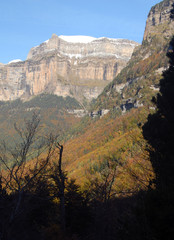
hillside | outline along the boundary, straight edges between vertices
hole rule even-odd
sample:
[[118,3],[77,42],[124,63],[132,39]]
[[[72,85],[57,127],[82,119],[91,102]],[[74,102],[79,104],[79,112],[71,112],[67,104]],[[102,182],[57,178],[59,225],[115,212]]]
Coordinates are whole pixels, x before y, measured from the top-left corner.
[[[13,145],[13,139],[15,139],[17,135],[16,131],[14,129],[14,123],[16,123],[19,127],[24,120],[30,118],[33,112],[39,113],[41,119],[41,123],[44,133],[45,134],[49,132],[56,132],[60,135],[64,135],[66,131],[67,131],[74,125],[80,121],[80,118],[76,116],[83,114],[84,110],[82,108],[76,100],[70,97],[62,98],[64,97],[59,97],[55,95],[46,94],[42,94],[32,98],[28,101],[23,101],[19,99],[14,101],[0,102],[0,141],[4,140]],[[75,114],[70,113],[75,110]]]
[[[142,45],[136,48],[133,53],[132,57],[125,68],[121,72],[104,90],[102,94],[94,102],[91,108],[93,113],[97,110],[102,109],[106,109],[110,110],[109,114],[103,117],[99,115],[95,117],[87,118],[83,119],[76,129],[69,134],[74,134],[74,138],[65,143],[65,156],[66,168],[70,176],[74,177],[81,183],[86,181],[92,177],[98,176],[100,178],[103,170],[107,165],[107,160],[112,159],[122,161],[127,165],[131,161],[131,167],[136,168],[136,159],[142,160],[145,156],[144,153],[145,151],[141,127],[146,120],[148,115],[151,111],[155,111],[155,107],[151,101],[152,97],[156,95],[159,91],[159,81],[163,72],[168,66],[168,60],[166,56],[169,47],[169,43],[174,33],[174,28],[173,23],[170,18],[170,12],[173,1],[166,0],[152,7],[148,17]],[[131,176],[123,170],[124,174],[120,174],[117,187],[122,189],[123,188],[129,189],[133,188],[135,183],[134,180],[131,184]],[[149,164],[148,161],[144,161],[145,166]],[[139,186],[144,187],[141,183]],[[130,183],[131,187],[127,187]],[[152,167],[148,166],[149,170]],[[122,182],[120,187],[120,182]]]
[[[172,1],[166,0],[151,8],[147,21],[142,45],[137,47],[134,51],[131,59],[128,64],[114,80],[106,87],[101,95],[96,100],[93,104],[91,109],[109,109],[110,113],[104,117],[97,116],[95,119],[88,116],[81,119],[75,117],[72,113],[78,113],[83,115],[83,110],[77,101],[70,98],[64,98],[46,94],[35,97],[29,101],[23,102],[16,100],[16,102],[2,102],[1,105],[1,137],[8,139],[14,134],[13,126],[14,122],[20,122],[23,117],[29,116],[34,109],[40,111],[44,127],[47,131],[55,129],[64,140],[65,150],[65,169],[69,172],[69,176],[77,178],[81,181],[85,182],[89,176],[100,175],[101,165],[103,169],[107,159],[114,158],[121,160],[128,159],[127,164],[131,159],[136,158],[134,154],[134,149],[139,148],[138,143],[130,137],[142,139],[141,126],[146,119],[149,112],[155,110],[151,101],[153,95],[157,94],[159,87],[159,81],[162,72],[168,65],[166,54],[171,37],[174,32],[174,28],[169,17]],[[143,154],[144,148],[138,153]],[[132,111],[125,114],[127,111],[132,109]],[[46,51],[39,47],[40,51]],[[34,54],[33,49],[30,55]],[[126,173],[125,178],[129,177]],[[125,115],[121,116],[123,112]]]
[[[0,240],[28,240],[32,239],[55,240],[133,240],[159,240],[163,239],[173,240],[174,230],[173,218],[174,214],[174,179],[173,175],[174,167],[173,159],[174,117],[174,11],[174,0],[165,0],[151,8],[147,21],[142,45],[136,47],[130,60],[127,65],[113,81],[108,85],[97,99],[91,103],[91,109],[87,112],[83,103],[69,96],[64,97],[45,93],[35,96],[29,96],[28,101],[18,99],[14,101],[0,101],[0,122],[1,138],[7,142],[1,144],[0,165],[1,169],[0,178]],[[53,36],[55,41],[49,41],[31,50],[28,58],[38,59],[37,51],[40,51],[39,58],[47,50],[60,40]],[[73,37],[59,36],[63,40],[74,42],[78,40]],[[92,38],[86,37],[80,37],[81,41],[97,41]],[[21,141],[14,145],[18,134]],[[18,128],[12,128],[16,121]]]
[[88,124],[85,124],[85,128],[82,129],[75,138],[68,140],[64,145],[64,168],[68,173],[68,177],[75,178],[80,185],[84,187],[84,184],[93,179],[98,178],[101,180],[102,176],[107,168],[108,162],[118,165],[118,170],[115,185],[117,193],[127,192],[135,191],[139,189],[146,189],[149,183],[149,179],[153,178],[153,173],[151,164],[148,158],[148,154],[146,151],[146,143],[143,139],[141,127],[144,122],[146,121],[149,110],[144,108],[139,109],[133,109],[127,114],[120,117],[116,117],[111,114],[109,114],[100,119],[88,120]]
[[134,51],[131,59],[126,66],[121,72],[104,90],[92,106],[92,110],[98,109],[107,108],[111,109],[116,107],[119,110],[124,112],[132,108],[136,107],[146,106],[153,107],[151,102],[152,96],[156,95],[159,90],[159,81],[161,77],[162,72],[168,67],[168,60],[166,56],[169,47],[169,43],[174,33],[174,26],[172,21],[170,18],[170,12],[173,0],[165,0],[160,3],[152,7],[149,13],[146,24],[146,28],[144,34],[142,45],[136,47]]

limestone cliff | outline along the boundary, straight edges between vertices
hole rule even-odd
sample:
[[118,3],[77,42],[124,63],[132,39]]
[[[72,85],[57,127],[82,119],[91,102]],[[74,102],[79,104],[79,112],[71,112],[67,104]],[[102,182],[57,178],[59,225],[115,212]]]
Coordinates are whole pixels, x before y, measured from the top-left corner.
[[143,41],[141,45],[135,48],[131,58],[127,65],[118,75],[104,90],[97,99],[94,106],[92,110],[109,108],[112,109],[116,109],[116,111],[124,113],[125,111],[135,107],[135,108],[139,107],[146,106],[151,109],[155,108],[154,107],[151,101],[152,97],[158,93],[159,89],[159,82],[162,76],[163,71],[168,67],[168,59],[166,55],[170,45],[170,41],[174,34],[174,21],[170,17],[170,13],[174,0],[165,0],[152,7],[149,13],[147,18]]
[[143,40],[151,41],[152,37],[156,35],[162,35],[162,36],[167,38],[171,36],[173,34],[174,30],[174,25],[171,19],[170,18],[170,12],[174,1],[172,0],[165,0],[161,2],[152,7],[150,11],[146,22],[146,26],[144,34]]
[[17,98],[25,98],[45,92],[49,93],[53,93],[59,96],[72,96],[77,99],[81,99],[84,97],[89,100],[98,96],[106,85],[123,69],[131,56],[134,49],[138,44],[132,41],[120,39],[96,38],[80,36],[75,36],[71,37],[63,36],[58,37],[57,35],[53,34],[51,38],[45,42],[31,49],[29,53],[26,61],[13,61],[6,65],[0,65],[0,82],[1,86],[0,91],[0,100],[13,100]]

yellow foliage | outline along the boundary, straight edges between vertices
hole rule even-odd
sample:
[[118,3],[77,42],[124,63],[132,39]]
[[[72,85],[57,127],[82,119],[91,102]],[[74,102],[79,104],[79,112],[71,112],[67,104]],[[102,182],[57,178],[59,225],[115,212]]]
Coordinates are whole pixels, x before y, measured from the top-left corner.
[[65,168],[70,178],[75,178],[82,187],[88,179],[98,176],[102,170],[104,162],[108,158],[114,158],[120,162],[119,171],[114,186],[117,192],[126,192],[139,189],[144,189],[148,187],[150,181],[154,176],[148,154],[145,149],[146,144],[143,138],[141,130],[138,126],[140,122],[143,123],[146,119],[148,112],[144,109],[133,109],[130,113],[115,119],[103,118],[95,122],[81,135],[65,143],[64,150],[64,156]]

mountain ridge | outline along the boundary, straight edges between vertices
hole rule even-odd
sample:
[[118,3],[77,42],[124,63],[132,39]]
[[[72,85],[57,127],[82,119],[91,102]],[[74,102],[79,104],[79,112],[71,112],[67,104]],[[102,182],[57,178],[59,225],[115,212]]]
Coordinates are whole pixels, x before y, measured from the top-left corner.
[[150,11],[146,22],[146,26],[143,39],[142,44],[134,49],[132,56],[126,67],[119,73],[113,81],[106,86],[104,90],[99,96],[96,100],[94,105],[92,105],[92,109],[98,109],[107,108],[111,109],[116,107],[119,111],[123,113],[128,110],[139,107],[146,106],[153,108],[153,105],[151,101],[152,97],[158,93],[159,89],[159,81],[162,75],[162,73],[168,66],[168,60],[166,56],[169,47],[169,43],[174,33],[174,26],[172,21],[170,18],[170,13],[174,0],[166,0],[159,3],[152,7]]
[[[53,34],[51,38],[38,46],[33,47],[29,52],[26,61],[14,60],[5,65],[0,65],[0,79],[1,85],[0,96],[0,100],[14,100],[18,98],[28,99],[33,96],[43,93],[53,94],[64,97],[69,96],[75,98],[82,103],[84,99],[90,101],[101,93],[103,89],[121,70],[125,66],[131,55],[135,46],[139,44],[132,41],[120,39],[113,40],[105,38],[96,39],[87,43],[74,43],[68,42]],[[87,37],[83,37],[83,41],[86,40]]]

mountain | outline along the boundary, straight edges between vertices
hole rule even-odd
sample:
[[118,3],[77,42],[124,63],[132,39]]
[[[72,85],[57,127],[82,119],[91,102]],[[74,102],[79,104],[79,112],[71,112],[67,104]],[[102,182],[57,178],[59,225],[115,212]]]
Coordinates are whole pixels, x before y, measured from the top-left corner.
[[96,38],[84,36],[59,36],[53,34],[51,38],[38,46],[32,48],[29,53],[26,61],[14,60],[5,65],[1,64],[0,67],[0,79],[1,85],[0,96],[0,100],[14,100],[18,98],[28,99],[32,96],[35,96],[42,93],[47,93],[65,97],[68,96],[74,97],[79,100],[83,100],[85,98],[90,101],[92,98],[96,98],[102,91],[107,84],[125,67],[132,54],[134,47],[140,45],[136,42],[122,39]]
[[[46,126],[51,121],[51,127],[59,130],[61,128],[68,131],[64,139],[70,139],[64,143],[65,147],[65,156],[64,161],[70,176],[77,177],[77,172],[79,181],[87,175],[95,173],[98,174],[98,170],[94,171],[94,168],[101,170],[106,159],[110,158],[127,159],[128,163],[134,163],[133,159],[137,159],[141,155],[143,155],[144,147],[140,146],[142,138],[141,126],[148,116],[149,111],[154,111],[154,107],[151,101],[152,97],[158,93],[159,89],[159,82],[162,73],[168,66],[168,61],[166,54],[169,48],[169,43],[174,33],[174,25],[170,18],[170,12],[172,4],[174,0],[165,0],[151,8],[147,20],[146,27],[142,44],[135,48],[131,57],[126,66],[117,76],[103,91],[91,106],[92,111],[91,116],[87,116],[81,119],[80,123],[70,114],[75,111],[83,114],[81,106],[77,101],[69,108],[67,103],[74,100],[70,99],[57,106],[56,104],[52,107],[51,100],[60,101],[60,99],[56,99],[51,95],[44,94],[16,106],[14,111],[12,111],[13,107],[10,107],[13,102],[9,102],[4,110],[4,104],[2,101],[1,112],[5,111],[2,128],[8,129],[11,122],[7,125],[8,121],[6,121],[10,113],[10,120],[14,119],[18,121],[17,117],[22,116],[30,111],[30,116],[32,110],[39,109],[42,114],[42,120]],[[51,39],[37,47],[31,49],[28,58],[25,62],[13,62],[5,66],[6,69],[17,69],[15,66],[28,66],[27,71],[31,74],[33,83],[37,77],[39,85],[39,78],[37,74],[40,70],[41,66],[48,70],[52,65],[52,71],[58,68],[53,68],[55,59],[59,59],[57,47],[62,53],[62,59],[67,59],[71,60],[71,65],[76,60],[78,66],[92,54],[95,55],[101,53],[100,46],[112,45],[124,40],[94,39],[90,37],[69,37],[53,35]],[[78,57],[70,54],[75,54],[75,45],[78,49],[80,43],[85,55]],[[90,52],[90,46],[100,42],[94,53]],[[101,118],[100,113],[108,109],[108,114]],[[50,104],[47,112],[44,107],[49,100]],[[28,97],[35,93],[30,93],[30,85],[28,85]],[[27,87],[25,80],[23,90]],[[106,61],[110,59],[107,54]],[[123,184],[128,185],[124,179]],[[69,88],[69,84],[63,86]],[[23,110],[19,115],[19,109]],[[63,116],[59,122],[57,119]],[[95,115],[99,117],[90,118]],[[76,50],[76,54],[81,54]],[[62,86],[66,83],[62,81]],[[37,68],[34,64],[38,63]],[[75,127],[71,126],[76,123]],[[45,67],[47,62],[47,68]]]
[[40,116],[42,128],[45,134],[51,132],[57,133],[62,136],[70,129],[76,124],[80,121],[80,117],[84,116],[84,111],[78,101],[68,96],[64,98],[63,97],[50,94],[40,94],[27,101],[23,101],[19,99],[12,101],[0,101],[0,141],[6,141],[13,145],[17,137],[17,133],[14,128],[15,123],[20,127],[23,125],[24,119],[30,119],[31,115],[35,112]]
[[[91,119],[84,117],[74,133],[74,138],[69,139],[65,144],[65,164],[70,176],[75,177],[79,183],[96,176],[100,178],[102,172],[106,167],[108,159],[115,161],[121,161],[125,167],[120,170],[116,183],[116,188],[123,189],[126,191],[138,187],[144,187],[140,182],[144,182],[143,178],[151,179],[150,175],[144,169],[151,169],[151,173],[153,172],[147,151],[146,150],[147,144],[144,142],[141,127],[147,119],[148,114],[155,111],[155,107],[151,101],[152,97],[156,95],[159,91],[159,80],[164,69],[168,68],[168,61],[166,54],[170,48],[169,42],[174,34],[174,25],[170,18],[170,13],[171,7],[174,2],[173,0],[166,0],[152,7],[148,16],[142,45],[137,47],[134,51],[132,57],[125,68],[118,75],[104,90],[92,105]],[[109,113],[101,117],[100,112],[104,109],[108,109]],[[135,181],[131,173],[136,177],[139,175],[140,179]],[[147,179],[146,186],[150,183]]]
[[170,13],[172,6],[173,0],[165,0],[152,7],[149,13],[146,24],[143,40],[141,45],[135,48],[131,58],[127,65],[113,81],[108,85],[97,99],[92,107],[93,110],[104,109],[116,109],[116,111],[120,113],[124,113],[132,108],[147,106],[150,108],[154,108],[154,107],[151,101],[152,97],[158,93],[159,89],[159,81],[161,77],[162,72],[168,67],[168,60],[166,56],[169,47],[169,43],[174,33],[174,25],[170,17]]
[[[171,110],[173,106],[172,98],[172,85],[173,62],[170,57],[170,67],[165,53],[173,57],[173,44],[170,40],[174,34],[174,26],[170,18],[170,11],[174,0],[165,0],[152,8],[148,16],[142,45],[137,47],[127,65],[107,87],[91,106],[92,110],[91,116],[87,115],[82,118],[74,128],[73,123],[77,123],[73,115],[68,117],[69,124],[66,129],[66,136],[62,142],[63,146],[56,143],[60,151],[60,155],[54,155],[54,162],[59,161],[59,167],[49,165],[47,170],[42,168],[44,164],[44,152],[42,152],[41,166],[39,162],[38,152],[31,148],[32,153],[27,155],[28,159],[33,157],[26,169],[23,161],[24,151],[18,151],[25,148],[25,136],[29,136],[25,131],[19,132],[22,138],[22,144],[18,144],[14,150],[3,145],[4,153],[0,158],[9,171],[9,175],[4,182],[5,171],[3,171],[0,180],[0,203],[2,207],[0,230],[5,239],[43,239],[58,239],[75,239],[79,240],[90,239],[122,239],[126,240],[137,239],[148,240],[173,239],[173,199],[173,154],[172,150],[173,131],[173,114]],[[21,116],[31,117],[33,110],[39,109],[42,114],[42,126],[49,124],[53,127],[54,132],[58,132],[61,126],[65,127],[68,108],[81,111],[81,104],[73,98],[67,97],[65,98],[43,93],[27,101],[18,100],[0,103],[0,111],[7,130],[15,116],[19,126],[22,127]],[[11,160],[8,153],[18,162],[22,155],[22,163],[17,167],[9,168],[7,159]],[[157,105],[158,111],[156,111],[151,101],[152,96],[158,94]],[[36,58],[34,50],[30,51],[29,58]],[[94,41],[90,38],[84,38],[80,41]],[[161,73],[168,68],[160,82]],[[36,135],[37,145],[42,147]],[[104,109],[109,113],[101,116]],[[62,174],[61,165],[67,173]],[[62,219],[66,220],[66,227],[62,223]],[[143,129],[147,131],[143,137]],[[71,42],[77,40],[71,37]],[[152,148],[148,146],[147,138]],[[161,165],[159,160],[165,160]],[[4,190],[9,186],[9,192]],[[169,88],[170,94],[166,94]],[[14,217],[12,222],[10,216]],[[76,185],[74,178],[79,185]],[[41,133],[45,136],[45,131]],[[63,150],[63,159],[61,154]],[[155,113],[150,115],[149,112]]]
[[[96,38],[81,36],[57,36],[53,34],[52,38],[30,50],[26,61],[15,60],[6,65],[0,64],[1,94],[1,100],[18,98],[32,100],[29,103],[31,109],[42,109],[42,114],[44,111],[41,106],[36,106],[37,99],[52,99],[53,95],[34,96],[41,93],[53,93],[58,95],[75,97],[78,101],[82,102],[82,95],[91,100],[93,96],[96,97],[103,88],[104,85],[107,85],[100,95],[91,106],[92,111],[91,116],[96,116],[110,111],[112,116],[117,116],[133,108],[146,107],[153,110],[154,106],[151,102],[152,97],[158,93],[159,89],[159,82],[162,73],[168,66],[168,60],[166,56],[171,38],[174,33],[174,27],[170,17],[170,11],[173,0],[165,0],[154,6],[150,11],[147,19],[145,31],[142,44],[139,45],[131,41],[118,39]],[[72,107],[67,107],[62,109],[71,118],[73,112],[79,116],[84,116],[83,104],[77,104]],[[121,71],[112,82],[113,73],[113,64],[120,66],[118,73],[121,69],[120,62],[124,60],[128,61],[127,65]],[[15,111],[12,112],[9,107],[2,111],[9,115],[16,121],[14,116],[18,115],[18,110],[21,109],[21,104],[18,100],[19,107],[15,101]],[[13,102],[7,102],[7,106],[13,106]],[[82,120],[82,126],[79,126],[80,129],[84,128],[83,119]],[[103,69],[104,65],[107,69],[104,74]],[[107,78],[103,81],[103,74]],[[57,114],[53,117],[57,120]],[[24,101],[22,108],[26,105]],[[1,128],[5,128],[4,124]],[[63,125],[66,123],[62,121]],[[129,59],[132,53],[131,59]]]

